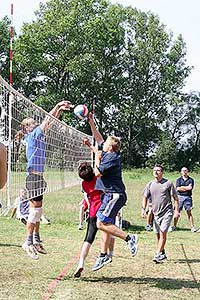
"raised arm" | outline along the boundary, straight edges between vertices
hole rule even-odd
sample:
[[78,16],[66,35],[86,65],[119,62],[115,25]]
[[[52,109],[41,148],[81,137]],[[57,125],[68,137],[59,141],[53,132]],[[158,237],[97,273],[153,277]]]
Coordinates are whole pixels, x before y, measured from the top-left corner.
[[[55,118],[59,119],[60,115],[62,111],[68,111],[75,106],[69,101],[66,101],[64,100],[60,102],[56,104],[56,105],[49,113],[49,115],[53,116]],[[40,126],[43,132],[49,129],[52,125],[54,120],[49,116],[47,116]]]
[[7,179],[7,151],[5,146],[1,143],[0,144],[0,189],[2,189],[6,183]]
[[97,153],[98,149],[90,143],[89,139],[86,137],[84,138],[83,139],[83,143],[90,148],[92,152]]
[[104,140],[101,134],[96,127],[94,121],[93,115],[94,114],[90,113],[88,115],[88,122],[91,128],[92,133],[97,143],[100,145],[104,142]]

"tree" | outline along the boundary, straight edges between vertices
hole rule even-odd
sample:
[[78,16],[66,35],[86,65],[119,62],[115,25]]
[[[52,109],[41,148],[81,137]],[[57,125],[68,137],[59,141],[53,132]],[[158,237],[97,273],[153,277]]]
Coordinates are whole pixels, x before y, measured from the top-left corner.
[[0,66],[1,74],[5,79],[5,80],[9,81],[9,62],[10,44],[10,36],[9,31],[10,25],[10,21],[8,17],[4,17],[1,21],[0,19]]
[[151,166],[156,164],[162,164],[165,170],[171,171],[175,169],[176,165],[177,157],[177,150],[176,143],[172,140],[168,138],[165,136],[163,136],[163,137],[159,144],[158,148],[155,153],[155,154],[152,155],[148,161],[148,165]]
[[[124,8],[119,5],[113,5],[105,0],[51,0],[45,5],[41,5],[37,14],[37,20],[23,26],[22,33],[18,39],[16,45],[15,59],[17,78],[15,79],[16,85],[27,96],[49,111],[59,97],[67,98],[75,103],[86,103],[91,111],[94,98],[96,103],[96,117],[99,128],[105,135],[112,133],[122,137],[123,145],[123,160],[126,165],[133,166],[144,166],[149,156],[157,146],[163,134],[163,129],[167,128],[166,123],[169,113],[169,109],[179,96],[185,79],[190,72],[190,68],[186,66],[185,57],[185,44],[181,36],[174,40],[171,32],[166,32],[165,26],[161,24],[159,18],[151,13],[147,14],[132,8]],[[76,120],[66,119],[72,124],[77,126]],[[86,124],[83,128],[87,133],[89,129]]]

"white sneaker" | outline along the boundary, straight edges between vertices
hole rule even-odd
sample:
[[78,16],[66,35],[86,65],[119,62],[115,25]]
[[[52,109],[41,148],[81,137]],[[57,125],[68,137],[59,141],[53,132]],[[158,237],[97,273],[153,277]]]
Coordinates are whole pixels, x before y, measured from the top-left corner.
[[23,249],[28,255],[29,256],[33,259],[36,260],[40,259],[39,258],[38,254],[34,246],[35,245],[32,245],[28,246],[26,241],[22,246]]
[[100,255],[97,259],[95,264],[92,269],[94,271],[101,269],[103,266],[112,262],[112,259],[107,255],[103,257],[100,257]]
[[170,226],[168,230],[168,232],[172,232],[177,230],[176,226]]
[[146,227],[146,231],[151,231],[152,230],[152,226],[149,224],[147,224]]
[[46,254],[47,254],[47,252],[41,243],[37,243],[35,244],[34,245],[35,250],[36,248],[37,253]]
[[154,262],[159,263],[163,263],[167,258],[166,254],[164,253],[156,253],[153,259]]
[[131,239],[127,242],[127,245],[131,252],[132,256],[135,256],[137,254],[138,248],[138,244],[137,246],[138,241],[138,237],[137,234],[134,234],[130,235]]
[[43,215],[42,215],[40,220],[41,220],[42,223],[46,225],[50,225],[50,220],[48,219]]
[[191,230],[192,233],[197,232],[197,229],[194,227],[192,227]]
[[79,230],[82,230],[83,229],[83,225],[81,224],[79,224],[78,227]]

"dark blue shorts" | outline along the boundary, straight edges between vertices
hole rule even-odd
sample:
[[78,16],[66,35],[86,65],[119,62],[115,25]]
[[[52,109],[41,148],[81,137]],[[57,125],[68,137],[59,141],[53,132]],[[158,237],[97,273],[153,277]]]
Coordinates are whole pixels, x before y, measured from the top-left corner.
[[192,199],[190,196],[182,196],[178,195],[179,203],[179,210],[180,212],[183,208],[184,207],[186,211],[188,211],[192,210],[192,204],[193,206]]
[[126,194],[112,193],[106,193],[101,195],[101,199],[102,203],[97,213],[97,219],[98,219],[103,223],[110,223],[115,224],[115,217],[116,217],[118,212],[125,204],[127,199]]

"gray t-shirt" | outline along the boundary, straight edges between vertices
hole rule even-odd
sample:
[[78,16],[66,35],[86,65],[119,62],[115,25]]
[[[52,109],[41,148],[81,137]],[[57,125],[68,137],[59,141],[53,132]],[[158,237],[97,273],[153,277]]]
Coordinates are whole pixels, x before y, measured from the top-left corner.
[[148,198],[151,197],[152,201],[152,209],[155,216],[162,215],[166,212],[166,211],[171,210],[173,211],[173,207],[171,199],[171,196],[176,195],[177,193],[175,188],[172,182],[166,179],[162,178],[163,179],[159,182],[158,182],[154,180],[148,183],[145,188],[144,191],[144,196]]

